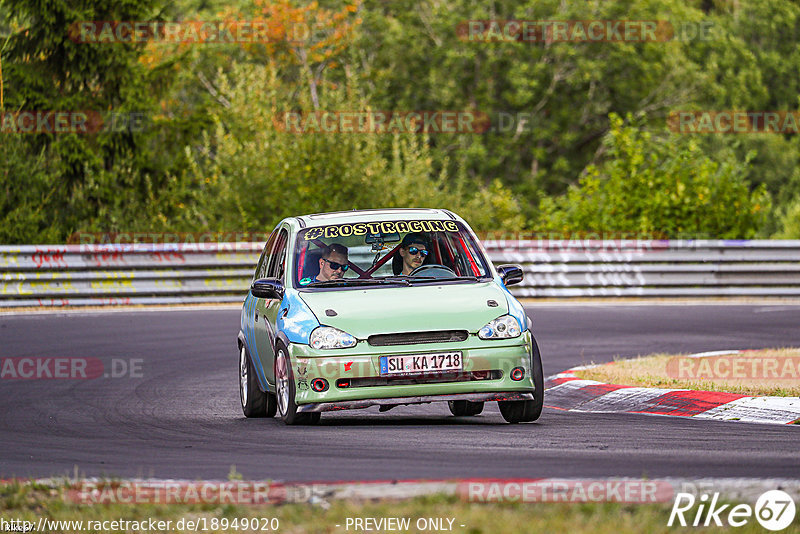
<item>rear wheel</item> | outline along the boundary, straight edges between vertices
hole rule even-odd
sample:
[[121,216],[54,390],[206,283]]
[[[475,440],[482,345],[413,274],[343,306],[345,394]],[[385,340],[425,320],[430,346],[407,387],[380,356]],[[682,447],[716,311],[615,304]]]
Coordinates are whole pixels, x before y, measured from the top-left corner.
[[484,407],[484,402],[475,402],[463,400],[458,400],[456,401],[448,401],[448,405],[451,412],[455,416],[474,416],[480,414]]
[[244,415],[249,418],[262,417],[273,417],[277,409],[277,404],[275,396],[260,390],[254,367],[247,353],[246,348],[243,343],[240,348],[239,369],[239,378],[240,400]]
[[544,383],[543,372],[540,353],[535,339],[531,334],[532,346],[532,363],[531,367],[535,389],[533,400],[513,401],[498,401],[498,405],[503,418],[510,423],[529,422],[537,420],[540,416],[543,408],[544,392]]
[[280,341],[276,345],[275,372],[277,400],[277,407],[280,416],[286,425],[311,424],[316,424],[320,419],[320,413],[298,413],[295,398],[296,393],[295,384],[291,363],[287,349]]

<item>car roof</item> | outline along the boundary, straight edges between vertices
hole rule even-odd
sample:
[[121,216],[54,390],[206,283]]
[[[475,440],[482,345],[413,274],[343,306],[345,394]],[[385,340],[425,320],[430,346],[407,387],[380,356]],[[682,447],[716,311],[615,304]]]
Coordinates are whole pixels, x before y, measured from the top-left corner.
[[392,208],[390,209],[371,209],[344,211],[303,215],[296,218],[300,223],[301,227],[326,226],[341,223],[373,222],[382,221],[391,221],[401,219],[451,220],[457,221],[461,219],[449,211],[442,209],[420,208]]

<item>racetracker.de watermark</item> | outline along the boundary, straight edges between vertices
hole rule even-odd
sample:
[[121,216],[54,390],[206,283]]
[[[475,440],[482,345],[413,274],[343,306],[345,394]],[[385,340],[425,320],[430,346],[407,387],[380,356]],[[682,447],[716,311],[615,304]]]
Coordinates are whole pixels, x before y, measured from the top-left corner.
[[673,485],[666,481],[653,480],[601,479],[541,479],[521,480],[466,480],[459,482],[456,492],[462,500],[470,502],[519,502],[523,503],[544,502],[559,502],[572,503],[595,502],[646,503],[671,502],[675,493]]
[[318,40],[328,35],[333,30],[321,22],[252,20],[216,21],[120,21],[81,21],[72,23],[68,29],[69,38],[78,43],[102,43],[106,44],[127,43],[219,44],[232,44],[279,43],[298,44]]
[[673,132],[684,134],[748,134],[759,133],[782,134],[800,134],[800,112],[784,111],[705,110],[687,111],[671,111],[666,121],[668,126]]
[[88,380],[102,378],[143,378],[143,359],[135,358],[113,358],[108,360],[92,357],[5,357],[0,359],[0,380],[46,380],[51,379],[74,380]]
[[251,505],[278,504],[290,502],[307,502],[312,496],[323,493],[315,484],[287,484],[257,481],[112,481],[104,482],[82,481],[65,491],[64,497],[67,502],[83,504],[203,504],[226,505]]
[[623,42],[632,43],[707,40],[711,39],[713,23],[708,21],[700,22],[673,22],[665,20],[549,20],[492,19],[488,20],[470,20],[459,23],[456,28],[457,35],[462,41],[487,43],[506,42],[546,43],[563,42],[583,43],[588,42]]
[[746,379],[765,380],[800,380],[800,356],[749,356],[742,354],[695,357],[675,357],[668,359],[666,367],[666,373],[670,378],[683,379],[725,379],[742,380]]
[[491,250],[516,251],[527,253],[551,253],[555,252],[574,253],[619,252],[658,252],[668,250],[673,243],[660,234],[655,234],[632,232],[539,232],[488,231],[476,233],[486,248]]
[[142,132],[150,126],[150,120],[148,115],[142,112],[108,112],[86,111],[18,111],[14,112],[0,112],[0,134],[87,134],[137,132]]
[[304,112],[286,111],[277,113],[273,118],[273,125],[279,131],[296,134],[401,134],[405,133],[416,134],[449,133],[483,133],[489,130],[491,121],[487,114],[479,111],[435,110],[407,111],[389,111],[337,110]]

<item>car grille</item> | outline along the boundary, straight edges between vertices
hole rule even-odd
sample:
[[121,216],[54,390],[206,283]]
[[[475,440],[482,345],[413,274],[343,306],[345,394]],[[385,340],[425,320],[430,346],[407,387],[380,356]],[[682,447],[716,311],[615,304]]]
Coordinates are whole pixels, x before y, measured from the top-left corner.
[[[501,380],[504,373],[500,370],[487,370],[485,371],[441,373],[435,373],[406,376],[378,377],[369,377],[346,379],[339,379],[336,384],[338,388],[343,389],[344,387],[349,388],[404,385],[425,384],[456,382],[482,381],[489,380]],[[346,387],[341,383],[346,381]]]
[[368,336],[368,343],[372,346],[386,346],[433,343],[460,342],[466,340],[469,334],[467,330],[444,330],[442,331],[414,332],[406,333],[381,334]]

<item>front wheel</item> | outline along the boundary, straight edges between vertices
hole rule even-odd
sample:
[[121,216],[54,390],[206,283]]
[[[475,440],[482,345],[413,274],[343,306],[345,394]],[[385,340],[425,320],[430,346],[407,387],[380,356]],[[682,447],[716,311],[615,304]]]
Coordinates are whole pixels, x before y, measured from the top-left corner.
[[544,396],[544,382],[542,365],[540,353],[535,339],[531,334],[532,346],[532,372],[535,390],[533,400],[513,401],[498,401],[498,405],[503,418],[510,423],[529,422],[537,420],[542,413]]
[[474,416],[480,414],[483,410],[484,406],[484,402],[475,402],[463,400],[459,400],[455,401],[448,401],[448,406],[451,412],[455,416]]
[[290,359],[288,355],[288,349],[279,341],[276,345],[275,372],[277,400],[277,406],[279,414],[285,424],[289,425],[310,424],[316,424],[320,419],[320,413],[298,413],[295,398],[296,394],[295,383]]
[[250,360],[247,353],[246,348],[243,343],[240,349],[239,368],[239,378],[240,400],[244,415],[249,418],[264,417],[273,417],[277,409],[277,404],[275,396],[269,393],[262,392],[259,388],[254,366]]

